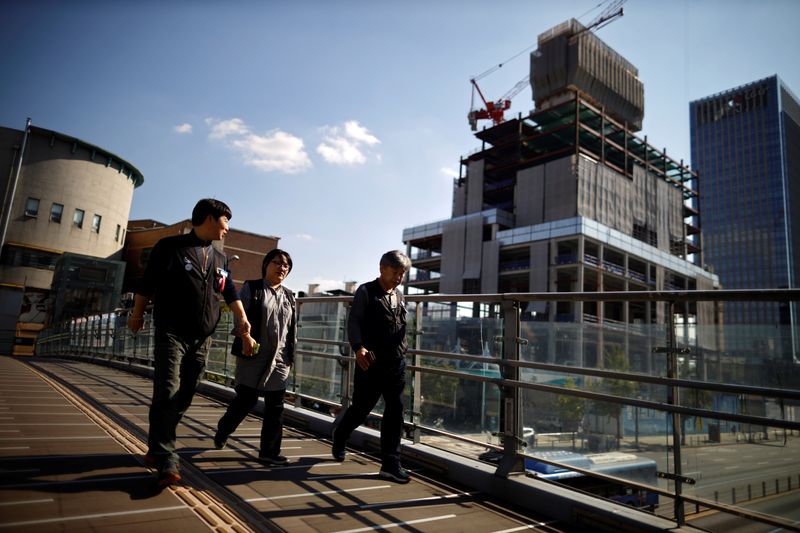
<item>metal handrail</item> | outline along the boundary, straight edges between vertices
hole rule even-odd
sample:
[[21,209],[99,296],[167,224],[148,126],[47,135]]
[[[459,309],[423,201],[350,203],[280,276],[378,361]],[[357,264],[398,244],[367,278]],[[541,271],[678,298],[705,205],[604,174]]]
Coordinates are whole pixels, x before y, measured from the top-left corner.
[[742,393],[787,399],[800,400],[800,390],[728,384],[712,382],[705,382],[683,379],[654,376],[633,372],[622,372],[610,370],[588,368],[527,361],[510,361],[494,357],[427,350],[421,350],[409,349],[407,353],[454,360],[543,370],[550,370],[563,373],[575,374],[612,379],[620,379],[637,382],[723,392]]
[[[407,353],[414,360],[406,367],[416,375],[431,374],[492,384],[501,392],[501,420],[505,412],[505,423],[499,428],[503,446],[483,443],[438,428],[421,425],[417,408],[412,410],[412,421],[406,423],[415,431],[417,441],[420,430],[504,451],[504,459],[497,474],[508,475],[510,462],[515,458],[528,457],[606,479],[615,479],[519,452],[517,448],[521,431],[520,390],[533,390],[649,409],[660,412],[728,421],[765,427],[800,430],[800,423],[788,420],[736,413],[725,413],[680,405],[677,394],[681,388],[761,396],[785,400],[800,400],[800,390],[709,382],[677,378],[676,365],[678,349],[673,320],[675,304],[692,302],[759,301],[790,302],[800,300],[800,289],[772,289],[764,290],[588,292],[576,293],[519,293],[432,295],[406,295],[407,302],[452,303],[469,302],[498,305],[493,317],[503,320],[503,336],[495,338],[502,347],[502,358],[421,349],[419,340],[424,333],[419,305],[415,330],[408,333],[418,341]],[[661,325],[667,332],[667,347],[658,348],[668,360],[668,377],[620,371],[520,360],[520,346],[526,342],[520,336],[520,314],[524,303],[537,301],[630,302],[665,302],[669,305],[668,324]],[[44,331],[37,343],[44,350],[49,346],[56,352],[84,352],[93,356],[116,357],[120,355],[129,362],[149,359],[151,324],[149,315],[145,329],[135,338],[119,331],[125,324],[80,322],[71,327],[53,328],[50,336]],[[669,392],[667,403],[549,384],[521,381],[518,371],[523,368],[665,386]],[[676,478],[674,492],[660,490],[654,491],[675,498],[675,518],[679,525],[683,523],[683,503],[694,503],[778,525],[786,525],[780,519],[759,517],[759,513],[744,510],[682,494],[680,477],[680,426],[673,415],[672,446]],[[342,404],[348,403],[354,361],[346,341],[300,337],[297,342],[313,346],[339,348],[341,356],[308,349],[297,350],[296,355],[339,361],[342,374]],[[496,365],[500,372],[498,377],[477,375],[455,369],[439,368],[423,364],[423,357]],[[304,305],[314,303],[340,303],[348,307],[352,296],[312,296],[297,299],[298,308],[301,313]],[[227,350],[228,338],[214,342]],[[294,390],[296,397],[315,398]],[[324,403],[337,404],[322,398],[315,399]],[[227,380],[227,357],[224,371]],[[416,390],[415,401],[421,401]]]

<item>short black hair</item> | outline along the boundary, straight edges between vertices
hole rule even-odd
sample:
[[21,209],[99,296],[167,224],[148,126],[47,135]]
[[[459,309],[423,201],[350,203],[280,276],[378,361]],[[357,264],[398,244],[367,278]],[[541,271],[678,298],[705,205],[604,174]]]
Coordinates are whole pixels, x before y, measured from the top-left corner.
[[394,250],[385,253],[381,258],[380,263],[381,266],[387,266],[394,269],[402,269],[407,272],[411,267],[411,261],[406,254],[398,250]]
[[229,221],[232,217],[232,212],[228,205],[221,201],[211,198],[206,198],[198,201],[193,210],[191,221],[193,226],[201,226],[206,219],[210,215],[216,220],[225,215]]
[[289,272],[291,272],[293,265],[292,259],[289,253],[281,249],[275,248],[267,253],[264,257],[262,263],[262,278],[266,277],[266,272],[269,264],[275,257],[280,256],[284,256],[286,260],[289,265]]

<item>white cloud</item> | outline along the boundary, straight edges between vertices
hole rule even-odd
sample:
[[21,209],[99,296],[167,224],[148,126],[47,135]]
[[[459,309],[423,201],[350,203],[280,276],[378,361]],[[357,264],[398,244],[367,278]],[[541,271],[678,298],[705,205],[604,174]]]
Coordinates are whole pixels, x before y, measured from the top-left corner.
[[244,157],[244,163],[266,172],[278,171],[291,174],[301,172],[310,168],[312,164],[304,148],[303,140],[288,133],[278,130],[273,130],[262,135],[252,134],[245,135],[241,138],[231,141],[230,145]]
[[329,163],[341,165],[348,165],[363,164],[366,160],[366,158],[359,148],[357,144],[343,137],[330,135],[323,142],[318,145],[317,152]]
[[380,142],[376,137],[369,133],[367,129],[359,125],[358,121],[347,121],[345,124],[345,134],[355,141],[370,145],[379,144]]
[[210,139],[215,140],[223,139],[232,135],[238,136],[247,134],[250,131],[242,119],[236,118],[221,121],[217,121],[216,119],[207,118],[206,122],[211,128]]
[[296,234],[295,237],[296,238],[300,240],[309,241],[313,240],[313,239],[312,235],[300,233],[302,234]]
[[210,128],[209,139],[213,141],[223,141],[227,147],[240,155],[244,164],[258,169],[265,172],[282,172],[290,174],[299,173],[311,167],[312,163],[307,153],[302,139],[286,132],[276,129],[260,134],[253,133],[248,125],[242,120],[237,118],[220,121],[213,119],[205,119]]
[[183,134],[188,134],[192,133],[192,125],[188,123],[182,123],[184,124],[177,125],[173,128],[176,133]]
[[339,165],[353,165],[364,164],[367,159],[363,148],[379,144],[380,140],[369,132],[367,128],[360,125],[357,121],[352,120],[344,123],[343,127],[335,126],[327,126],[320,128],[323,135],[323,140],[317,147],[316,151],[329,163]]

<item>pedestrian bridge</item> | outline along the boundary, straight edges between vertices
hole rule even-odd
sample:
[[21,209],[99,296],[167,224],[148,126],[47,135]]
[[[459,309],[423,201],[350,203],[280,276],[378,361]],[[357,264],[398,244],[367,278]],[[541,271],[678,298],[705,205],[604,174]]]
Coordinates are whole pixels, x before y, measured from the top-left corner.
[[[260,422],[256,411],[241,425],[224,450],[214,450],[211,436],[230,396],[234,361],[228,354],[230,324],[222,323],[216,334],[205,382],[179,427],[178,444],[183,476],[180,486],[159,492],[141,457],[146,450],[147,412],[151,392],[149,327],[134,338],[124,328],[124,316],[91,316],[45,330],[37,345],[37,356],[19,359],[0,357],[0,530],[16,531],[112,530],[333,531],[411,530],[416,531],[633,531],[666,530],[754,531],[799,530],[800,427],[791,410],[800,398],[790,365],[784,368],[783,387],[735,384],[719,377],[741,362],[725,351],[699,346],[701,336],[670,320],[648,331],[639,324],[534,322],[525,305],[544,295],[474,295],[441,297],[409,297],[412,341],[403,461],[414,481],[402,486],[378,479],[378,432],[366,426],[354,433],[345,463],[331,460],[329,432],[338,408],[349,401],[351,360],[342,337],[348,298],[300,298],[301,341],[288,400],[283,450],[291,465],[271,468],[257,462]],[[599,460],[611,450],[644,458],[655,465],[652,478],[559,459],[569,452]],[[525,457],[573,472],[573,480],[525,474]],[[685,293],[649,293],[637,296],[687,310]],[[795,301],[798,291],[748,297]],[[622,346],[630,367],[617,363],[609,346]],[[727,409],[726,397],[745,398],[735,409]],[[605,346],[605,365],[590,358]],[[694,402],[678,400],[700,389]]]

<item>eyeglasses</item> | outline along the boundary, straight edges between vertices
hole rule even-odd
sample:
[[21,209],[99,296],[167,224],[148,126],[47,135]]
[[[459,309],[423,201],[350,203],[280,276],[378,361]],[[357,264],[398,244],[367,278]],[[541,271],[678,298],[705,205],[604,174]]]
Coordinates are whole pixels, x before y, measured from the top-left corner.
[[272,264],[281,269],[287,269],[287,270],[291,268],[291,264],[283,262],[276,260],[273,261],[271,261]]

